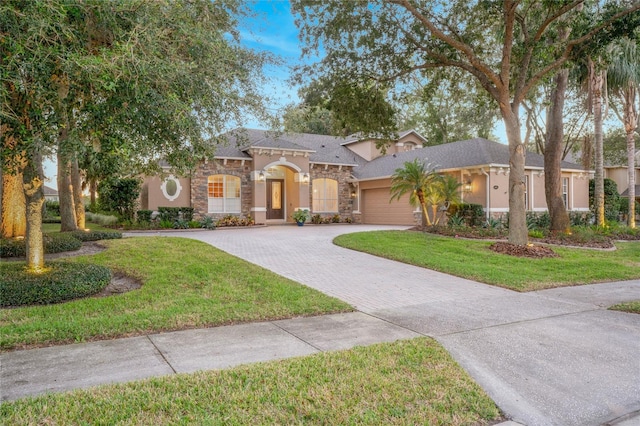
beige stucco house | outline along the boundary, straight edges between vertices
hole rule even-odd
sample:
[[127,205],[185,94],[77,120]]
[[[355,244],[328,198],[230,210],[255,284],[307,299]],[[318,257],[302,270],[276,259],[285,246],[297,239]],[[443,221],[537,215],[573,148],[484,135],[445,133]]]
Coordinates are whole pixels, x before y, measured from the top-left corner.
[[[377,148],[375,139],[304,134],[278,134],[261,130],[243,130],[230,133],[228,145],[217,148],[215,157],[201,162],[189,177],[149,177],[144,181],[141,208],[154,210],[160,207],[193,207],[196,218],[208,215],[216,218],[231,214],[245,217],[251,215],[257,223],[274,224],[292,222],[291,215],[296,209],[307,209],[312,214],[349,218],[357,223],[411,225],[419,222],[421,214],[409,205],[408,197],[390,202],[390,178],[396,169],[417,158],[436,166],[440,172],[453,175],[462,183],[461,196],[464,202],[482,204],[487,216],[498,216],[508,211],[508,193],[509,153],[506,145],[479,138],[424,148],[425,139],[413,130],[400,133],[384,153]],[[575,163],[562,162],[563,196],[569,211],[588,211],[588,173]],[[526,206],[529,211],[545,211],[543,156],[533,153],[526,153]]]
[[[628,198],[629,190],[629,184],[628,165],[621,165],[609,164],[604,167],[605,177],[615,181],[619,192],[622,196]],[[636,152],[635,160],[636,166],[634,170],[635,174],[635,198],[640,202],[640,151]]]

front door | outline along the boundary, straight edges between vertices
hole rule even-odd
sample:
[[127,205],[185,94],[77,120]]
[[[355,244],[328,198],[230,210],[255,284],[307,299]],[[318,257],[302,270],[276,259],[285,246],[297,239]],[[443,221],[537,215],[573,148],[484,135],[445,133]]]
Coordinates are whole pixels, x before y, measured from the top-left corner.
[[283,198],[284,192],[284,179],[267,179],[267,219],[284,219],[284,202]]

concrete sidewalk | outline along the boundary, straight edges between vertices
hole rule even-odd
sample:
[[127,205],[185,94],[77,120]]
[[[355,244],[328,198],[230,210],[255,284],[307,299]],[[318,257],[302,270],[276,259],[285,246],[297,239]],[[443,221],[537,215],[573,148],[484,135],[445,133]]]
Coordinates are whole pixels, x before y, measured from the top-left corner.
[[[341,233],[395,228],[363,225],[339,226],[272,227],[226,231],[153,234],[199,239],[230,253],[352,304],[361,312],[168,333],[110,341],[13,352],[0,355],[3,400],[49,391],[55,391],[202,369],[223,368],[239,364],[277,359],[425,335],[435,337],[489,394],[508,417],[523,425],[561,425],[640,424],[640,316],[605,310],[611,304],[640,298],[640,280],[556,289],[529,293],[518,293],[340,248],[332,244],[333,238]],[[85,377],[83,372],[91,369],[91,377]]]
[[9,400],[51,392],[58,392],[104,384],[131,381],[150,377],[232,367],[238,365],[308,355],[319,352],[347,349],[353,347],[417,337],[419,334],[362,313],[350,313],[228,326],[163,333],[144,336],[11,352],[0,354],[1,400]]

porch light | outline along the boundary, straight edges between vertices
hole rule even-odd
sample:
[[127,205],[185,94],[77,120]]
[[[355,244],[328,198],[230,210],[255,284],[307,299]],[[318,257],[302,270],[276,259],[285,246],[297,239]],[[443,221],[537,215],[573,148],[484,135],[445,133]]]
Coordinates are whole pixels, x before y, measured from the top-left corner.
[[259,172],[258,176],[258,180],[262,182],[265,181],[265,175],[264,170],[263,170]]
[[302,177],[302,182],[305,183],[309,183],[309,173],[304,173]]
[[469,193],[472,192],[472,185],[471,181],[464,182],[463,189],[465,193]]
[[354,198],[356,198],[356,192],[354,191],[351,192],[351,197]]

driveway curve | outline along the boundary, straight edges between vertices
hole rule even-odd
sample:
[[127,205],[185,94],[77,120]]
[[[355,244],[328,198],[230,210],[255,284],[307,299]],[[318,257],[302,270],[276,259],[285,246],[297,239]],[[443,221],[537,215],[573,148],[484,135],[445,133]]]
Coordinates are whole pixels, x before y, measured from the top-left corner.
[[528,293],[519,293],[337,247],[331,241],[343,233],[407,228],[401,227],[361,225],[330,225],[326,226],[280,226],[181,233],[160,233],[169,236],[178,236],[196,239],[349,303],[360,311],[438,340],[489,394],[510,419],[525,425],[564,425],[640,424],[640,315],[609,311],[605,307],[618,302],[640,299],[640,280],[560,288]]

